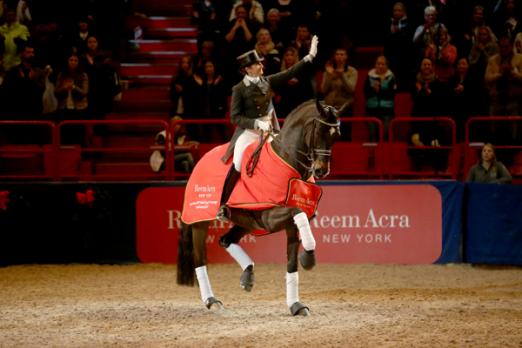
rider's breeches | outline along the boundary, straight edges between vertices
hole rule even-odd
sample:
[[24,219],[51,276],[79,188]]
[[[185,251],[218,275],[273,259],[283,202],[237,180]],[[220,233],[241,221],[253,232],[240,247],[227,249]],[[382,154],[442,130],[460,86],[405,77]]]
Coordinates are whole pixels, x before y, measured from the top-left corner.
[[254,132],[249,130],[245,130],[237,139],[234,145],[233,161],[234,167],[239,173],[241,170],[241,166],[243,154],[248,145],[259,138],[258,134]]

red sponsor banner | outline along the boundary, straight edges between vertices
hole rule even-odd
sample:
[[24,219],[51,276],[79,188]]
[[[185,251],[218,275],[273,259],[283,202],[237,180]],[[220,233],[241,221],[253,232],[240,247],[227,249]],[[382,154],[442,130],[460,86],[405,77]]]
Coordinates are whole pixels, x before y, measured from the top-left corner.
[[[335,185],[322,187],[323,193],[316,216],[310,223],[317,243],[316,251],[318,262],[329,263],[396,263],[409,264],[432,263],[439,258],[442,248],[442,203],[439,191],[431,185],[370,185],[366,186]],[[184,191],[184,187],[156,187],[146,189],[140,193],[136,203],[137,229],[137,250],[139,259],[143,262],[175,263],[177,256],[177,245],[178,235],[181,224],[181,213]],[[256,262],[267,263],[286,263],[286,233],[276,233],[268,236],[247,236],[240,242],[244,249]],[[219,237],[228,230],[229,224],[213,221],[210,226],[207,241],[208,262],[215,263],[234,262],[219,244]]]

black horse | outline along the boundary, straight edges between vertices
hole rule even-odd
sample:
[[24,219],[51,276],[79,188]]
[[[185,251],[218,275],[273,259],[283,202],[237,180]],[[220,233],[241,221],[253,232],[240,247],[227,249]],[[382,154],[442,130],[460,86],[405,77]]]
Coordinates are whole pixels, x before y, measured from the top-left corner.
[[[253,263],[238,243],[243,236],[255,230],[264,230],[270,233],[285,230],[287,235],[287,305],[293,315],[309,315],[309,309],[298,300],[298,253],[300,236],[305,250],[299,256],[300,262],[304,269],[311,269],[315,264],[315,241],[311,232],[308,217],[301,209],[294,207],[278,206],[263,210],[250,210],[231,208],[231,221],[235,226],[220,238],[220,243],[242,267],[244,271],[240,278],[240,286],[249,292],[254,284]],[[318,101],[311,100],[300,105],[288,115],[279,134],[274,138],[270,145],[275,153],[298,172],[302,180],[307,180],[312,176],[318,179],[323,178],[329,174],[331,149],[335,141],[340,135],[340,122],[337,110]],[[198,280],[202,299],[209,310],[212,306],[223,307],[222,303],[214,297],[207,274],[206,239],[209,225],[213,221],[201,221],[189,225],[183,224],[179,239],[177,277],[177,283],[183,285],[193,285],[195,273]]]

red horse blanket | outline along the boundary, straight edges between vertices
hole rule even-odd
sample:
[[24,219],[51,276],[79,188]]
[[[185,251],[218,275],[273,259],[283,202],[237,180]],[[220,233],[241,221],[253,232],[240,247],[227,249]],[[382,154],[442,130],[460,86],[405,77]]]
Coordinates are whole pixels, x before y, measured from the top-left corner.
[[[313,183],[313,178],[307,182],[299,179],[300,176],[296,170],[289,165],[276,154],[269,143],[264,144],[256,167],[251,178],[246,173],[246,167],[252,154],[259,143],[254,141],[244,152],[241,175],[227,204],[232,207],[256,210],[260,210],[278,206],[288,206],[301,208],[310,217],[315,214],[321,194],[321,188]],[[213,149],[204,155],[195,167],[193,172],[188,181],[185,192],[182,216],[182,221],[189,224],[193,222],[214,220],[218,210],[224,182],[231,164],[224,164],[221,159],[225,152],[228,144],[224,144]]]

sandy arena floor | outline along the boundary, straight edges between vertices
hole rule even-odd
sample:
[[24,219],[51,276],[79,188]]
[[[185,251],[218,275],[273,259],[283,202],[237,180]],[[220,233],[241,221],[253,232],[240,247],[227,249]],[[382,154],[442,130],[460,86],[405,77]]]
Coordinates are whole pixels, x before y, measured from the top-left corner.
[[472,267],[468,265],[386,266],[364,265],[320,265],[310,272],[301,271],[300,298],[313,311],[310,317],[291,317],[285,303],[284,265],[256,265],[256,283],[252,292],[248,294],[239,288],[240,268],[236,265],[211,265],[209,270],[214,292],[225,305],[225,310],[209,311],[200,302],[198,288],[182,287],[175,285],[175,266],[136,264],[115,266],[89,265],[41,265],[0,267],[0,347],[295,347],[300,344],[315,347],[522,347],[522,268]]

